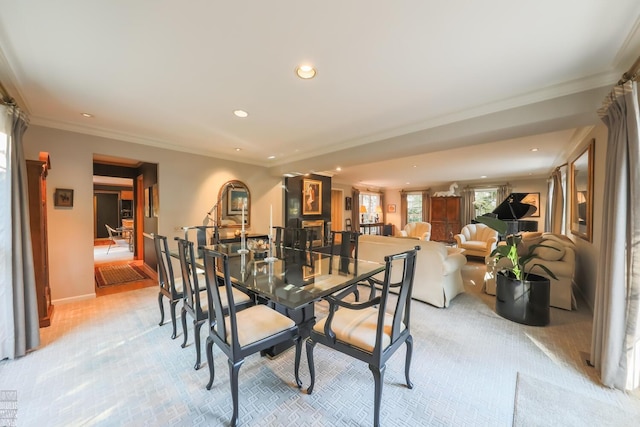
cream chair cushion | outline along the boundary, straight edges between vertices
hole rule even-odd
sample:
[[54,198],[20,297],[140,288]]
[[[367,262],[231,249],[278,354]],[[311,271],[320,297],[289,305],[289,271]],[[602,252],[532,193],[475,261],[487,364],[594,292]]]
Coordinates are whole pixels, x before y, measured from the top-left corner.
[[[271,336],[296,325],[293,320],[264,305],[260,304],[249,307],[236,313],[238,340],[241,347],[243,347]],[[225,327],[227,335],[227,343],[231,345],[231,338],[230,323],[227,316]]]
[[[335,334],[337,340],[359,348],[371,353],[375,346],[378,317],[379,313],[377,309],[371,307],[359,310],[350,309],[342,307],[335,312],[331,325],[331,329]],[[381,350],[383,350],[389,346],[393,319],[391,314],[385,313],[384,325]],[[325,317],[314,325],[313,329],[318,333],[324,334],[324,328],[327,318]],[[404,324],[402,324],[400,329],[404,329]]]

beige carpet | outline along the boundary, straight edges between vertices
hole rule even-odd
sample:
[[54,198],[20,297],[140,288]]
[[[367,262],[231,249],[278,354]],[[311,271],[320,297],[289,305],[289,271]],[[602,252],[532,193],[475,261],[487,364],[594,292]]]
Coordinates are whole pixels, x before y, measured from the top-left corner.
[[95,268],[95,275],[97,286],[101,287],[141,280],[149,279],[143,269],[135,265],[124,264],[126,265],[119,265],[99,266]]
[[553,426],[574,427],[596,426],[635,427],[640,425],[640,412],[630,412],[619,404],[611,404],[559,386],[548,381],[541,380],[518,372],[516,390],[514,416],[514,427]]
[[[199,371],[194,370],[195,355],[193,327],[189,325],[187,348],[181,348],[182,328],[178,327],[179,338],[172,341],[168,305],[165,298],[165,325],[157,326],[160,318],[156,286],[57,305],[51,326],[40,330],[42,346],[21,359],[0,361],[0,390],[16,390],[18,394],[18,426],[223,426],[229,423],[232,407],[227,359],[219,349],[214,352],[216,378],[211,391],[205,388],[209,378],[206,360]],[[600,386],[594,369],[585,364],[582,354],[590,349],[591,316],[581,299],[575,312],[552,309],[550,326],[541,328],[517,324],[497,316],[494,311],[494,298],[479,292],[484,265],[474,272],[468,264],[463,272],[467,292],[456,297],[445,310],[414,301],[411,311],[414,348],[411,376],[414,386],[411,391],[404,386],[404,349],[400,349],[388,362],[384,379],[381,425],[397,427],[434,426],[513,427],[516,386],[519,373],[559,384],[568,390],[562,397],[586,396],[630,412],[640,411],[640,399]],[[294,353],[293,348],[273,359],[253,355],[245,360],[239,374],[240,425],[244,427],[283,427],[368,426],[372,425],[373,379],[367,365],[318,345],[315,352],[316,388],[310,396],[295,387],[293,373]],[[531,419],[533,425],[562,426],[561,422],[550,423],[546,412],[542,411]],[[309,385],[309,370],[304,349],[300,376],[305,387]],[[326,313],[326,304],[318,304],[318,317]],[[568,401],[559,407],[572,407],[575,403]],[[206,335],[203,329],[201,341],[204,350]],[[592,425],[586,417],[583,426]]]

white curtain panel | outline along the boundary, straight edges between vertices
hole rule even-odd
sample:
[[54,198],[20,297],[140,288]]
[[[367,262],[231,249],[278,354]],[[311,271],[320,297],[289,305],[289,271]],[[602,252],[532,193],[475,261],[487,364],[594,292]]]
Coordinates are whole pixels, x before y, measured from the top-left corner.
[[29,219],[26,163],[22,146],[22,136],[26,128],[26,119],[17,107],[0,104],[0,144],[4,151],[0,156],[4,168],[0,172],[3,176],[0,186],[0,204],[2,211],[0,215],[0,260],[1,267],[0,274],[0,359],[20,357],[40,345],[38,311]]
[[604,385],[624,390],[633,390],[640,387],[640,195],[640,121],[637,82],[629,81],[623,85],[616,86],[605,100],[599,112],[601,118],[608,128],[608,133],[604,196],[603,227],[601,243],[601,257],[597,279],[592,338],[591,361],[599,371]]
[[11,284],[11,229],[11,182],[9,170],[10,163],[9,138],[11,127],[11,115],[7,106],[0,104],[0,360],[13,355],[13,320],[11,315],[13,311],[12,304],[13,296]]

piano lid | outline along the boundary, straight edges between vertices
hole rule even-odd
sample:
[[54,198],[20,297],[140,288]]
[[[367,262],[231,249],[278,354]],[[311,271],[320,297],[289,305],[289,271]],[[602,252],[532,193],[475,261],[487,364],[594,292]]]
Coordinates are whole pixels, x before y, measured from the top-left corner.
[[492,212],[498,218],[504,220],[515,220],[533,215],[537,211],[537,207],[531,203],[533,202],[533,193],[510,193],[505,200],[496,207]]

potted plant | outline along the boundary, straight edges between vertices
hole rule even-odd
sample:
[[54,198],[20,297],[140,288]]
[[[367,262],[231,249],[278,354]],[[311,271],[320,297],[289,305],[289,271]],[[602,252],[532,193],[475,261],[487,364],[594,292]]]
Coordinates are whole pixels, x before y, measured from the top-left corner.
[[[536,326],[543,326],[549,324],[549,307],[550,279],[530,272],[537,267],[549,276],[557,281],[556,275],[544,265],[535,262],[537,258],[535,248],[550,248],[558,251],[555,247],[542,244],[534,244],[529,246],[528,251],[524,254],[517,252],[522,241],[522,235],[518,233],[505,236],[505,244],[499,244],[491,253],[498,270],[496,277],[496,312],[503,317],[524,324]],[[486,225],[504,236],[507,232],[507,223],[497,218],[480,216],[475,221]]]

